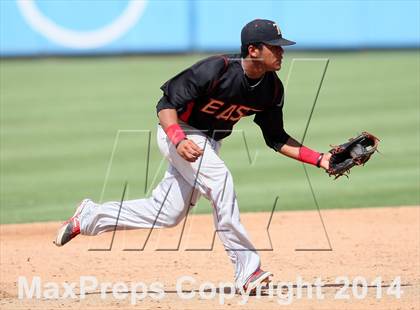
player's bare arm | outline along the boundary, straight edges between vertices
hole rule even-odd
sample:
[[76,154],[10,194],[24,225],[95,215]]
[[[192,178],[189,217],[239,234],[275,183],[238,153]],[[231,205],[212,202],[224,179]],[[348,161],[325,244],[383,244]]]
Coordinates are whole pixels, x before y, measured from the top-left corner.
[[[203,150],[195,143],[191,140],[190,140],[185,137],[178,142],[176,146],[177,152],[181,157],[190,162],[194,162],[203,154]],[[159,121],[163,129],[167,132],[169,127],[178,125],[178,118],[177,113],[175,109],[164,109],[159,111],[158,115]]]
[[[285,144],[280,148],[279,153],[294,159],[297,160],[302,161],[302,144],[301,144],[293,138],[289,136],[289,138]],[[319,166],[326,170],[330,169],[329,168],[329,162],[331,155],[332,154],[328,152],[323,154],[319,154],[320,158],[319,159]],[[307,149],[309,148],[304,147]]]

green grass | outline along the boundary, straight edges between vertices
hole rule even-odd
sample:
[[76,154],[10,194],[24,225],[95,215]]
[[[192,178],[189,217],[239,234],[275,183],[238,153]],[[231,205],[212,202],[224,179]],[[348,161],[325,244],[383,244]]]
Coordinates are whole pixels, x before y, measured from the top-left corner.
[[[145,197],[147,134],[138,132],[121,132],[118,141],[108,181],[104,188],[105,178],[117,132],[123,129],[151,129],[152,137],[148,185],[153,188],[152,180],[155,173],[157,182],[165,169],[158,170],[161,158],[155,142],[156,122],[155,105],[161,94],[160,85],[173,75],[203,56],[184,56],[109,58],[14,60],[0,60],[1,138],[1,223],[27,222],[65,219],[72,211],[76,203],[86,196],[99,201],[104,187],[103,200],[119,200],[125,180],[129,183],[128,198]],[[280,76],[285,81],[293,58],[330,58],[330,63],[306,139],[304,144],[321,151],[329,150],[329,144],[336,144],[364,130],[370,131],[381,138],[380,151],[364,168],[355,168],[349,179],[342,178],[336,181],[312,166],[307,168],[321,208],[338,208],[419,204],[419,53],[415,51],[390,52],[314,53],[288,53]],[[235,128],[245,131],[251,155],[257,154],[255,162],[250,165],[241,134],[235,133],[224,141],[221,155],[233,173],[241,211],[271,210],[275,197],[279,196],[278,210],[311,209],[315,208],[308,184],[301,164],[277,154],[265,146],[259,129],[249,118],[242,120]],[[288,85],[284,115],[287,131],[296,138],[301,138],[323,68],[322,61],[296,61]],[[203,200],[194,212],[210,212],[209,204]]]

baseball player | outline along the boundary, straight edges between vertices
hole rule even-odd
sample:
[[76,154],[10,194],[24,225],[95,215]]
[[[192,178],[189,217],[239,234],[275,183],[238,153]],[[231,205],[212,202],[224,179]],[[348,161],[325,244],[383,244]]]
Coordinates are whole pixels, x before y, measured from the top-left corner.
[[241,33],[241,55],[226,55],[209,57],[193,65],[172,78],[160,87],[164,94],[157,105],[157,113],[159,120],[157,131],[158,148],[170,164],[163,179],[153,191],[151,198],[124,201],[121,207],[119,201],[97,204],[87,198],[79,205],[74,215],[59,230],[54,244],[62,246],[78,235],[95,235],[107,231],[114,230],[118,218],[117,229],[129,229],[170,227],[178,224],[202,195],[213,205],[214,224],[220,238],[234,266],[235,285],[240,290],[248,292],[267,282],[272,274],[261,269],[260,257],[252,244],[244,227],[240,221],[238,205],[231,173],[219,155],[221,140],[230,135],[233,127],[242,117],[254,115],[254,121],[260,128],[267,145],[275,151],[292,158],[328,170],[329,153],[319,153],[304,146],[288,135],[283,127],[284,87],[275,72],[281,69],[284,50],[282,46],[292,45],[296,43],[285,39],[276,23],[269,20],[256,19],[244,26]]

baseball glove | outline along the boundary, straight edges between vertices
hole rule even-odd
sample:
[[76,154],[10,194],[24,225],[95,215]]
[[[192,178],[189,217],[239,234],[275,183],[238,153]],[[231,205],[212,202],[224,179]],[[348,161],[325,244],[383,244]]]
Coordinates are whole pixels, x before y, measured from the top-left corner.
[[364,165],[377,150],[379,139],[367,132],[365,132],[354,138],[350,138],[349,141],[343,144],[336,146],[331,145],[333,148],[329,152],[332,154],[329,161],[329,168],[326,172],[331,176],[335,176],[335,179],[345,175],[347,178],[351,168],[357,165]]

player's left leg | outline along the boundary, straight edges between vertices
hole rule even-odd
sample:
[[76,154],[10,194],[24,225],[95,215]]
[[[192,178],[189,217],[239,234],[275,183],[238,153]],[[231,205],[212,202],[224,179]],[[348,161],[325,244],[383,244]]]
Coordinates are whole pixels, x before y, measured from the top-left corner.
[[260,259],[258,254],[252,244],[246,231],[239,218],[239,210],[232,176],[229,170],[223,161],[218,155],[220,143],[208,137],[198,130],[191,127],[185,124],[180,123],[187,135],[188,139],[192,140],[200,147],[204,150],[204,154],[195,162],[192,163],[188,162],[178,155],[174,147],[167,138],[162,128],[158,128],[158,144],[162,153],[180,173],[189,184],[200,190],[201,194],[205,196],[213,205],[215,226],[219,236],[231,260],[235,267],[235,280],[237,288],[243,288],[249,282],[255,283],[249,280],[258,272],[260,265]]

